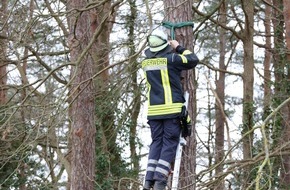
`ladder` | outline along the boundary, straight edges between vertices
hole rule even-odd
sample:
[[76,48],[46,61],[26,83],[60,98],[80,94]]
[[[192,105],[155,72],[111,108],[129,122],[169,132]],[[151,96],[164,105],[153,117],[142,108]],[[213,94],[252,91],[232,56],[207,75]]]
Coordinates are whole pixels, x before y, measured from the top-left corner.
[[177,149],[175,160],[173,173],[172,182],[171,190],[178,190],[179,177],[180,171],[180,167],[182,156],[183,145],[184,147],[186,144],[186,140],[184,138],[180,136],[180,139]]
[[[185,138],[182,137],[182,135],[180,135],[180,138],[176,153],[174,165],[173,175],[172,179],[172,183],[171,190],[178,190],[179,177],[180,171],[180,167],[182,156],[183,147],[186,145],[186,141]],[[184,104],[187,110],[188,105],[189,93],[186,91],[184,94],[185,102]]]

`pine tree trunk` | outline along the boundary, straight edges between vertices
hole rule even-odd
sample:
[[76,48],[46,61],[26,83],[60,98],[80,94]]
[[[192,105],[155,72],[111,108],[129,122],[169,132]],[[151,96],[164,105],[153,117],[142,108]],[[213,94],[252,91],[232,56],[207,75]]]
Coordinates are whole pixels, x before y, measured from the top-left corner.
[[[290,66],[289,68],[290,62],[290,4],[289,0],[283,0],[284,14],[285,29],[286,47],[286,51],[284,66],[282,73],[285,69],[285,75],[282,80],[286,82],[282,83],[285,84],[284,88],[282,91],[283,97],[283,101],[287,99],[288,96],[289,98],[290,83],[289,85],[290,77]],[[282,123],[282,127],[283,131],[282,136],[282,144],[288,143],[290,140],[290,103],[288,103],[281,109]],[[283,171],[281,171],[281,181],[283,185],[283,187],[288,188],[290,187],[290,154],[286,155],[282,155],[282,165]]]
[[[215,149],[215,164],[217,164],[216,170],[215,171],[215,175],[217,176],[223,172],[223,164],[220,162],[223,160],[224,154],[224,145],[225,137],[224,139],[225,116],[224,112],[225,100],[225,73],[223,72],[219,72],[219,77],[217,81],[216,82],[216,92],[217,94],[215,106],[216,106],[216,117],[215,115],[216,121],[216,132],[215,130],[216,135],[215,144],[216,144]],[[225,31],[222,27],[220,30],[219,38],[220,42],[220,52],[219,65],[219,69],[224,70],[226,70],[225,61],[226,36]],[[223,2],[220,8],[220,23],[226,25],[226,2]],[[215,189],[222,190],[224,189],[224,181],[220,181]]]
[[[1,30],[0,33],[0,35],[4,37],[2,38],[0,38],[0,105],[4,105],[6,102],[7,89],[6,88],[7,78],[7,74],[6,67],[7,63],[6,62],[7,58],[6,54],[7,50],[7,42],[5,39],[5,38],[7,35],[7,25],[5,26],[4,24],[2,32]],[[0,10],[0,19],[1,23],[6,23],[7,16],[7,8],[8,4],[7,0],[2,0],[0,4],[1,5]]]
[[[272,83],[271,80],[271,73],[270,69],[272,57],[271,44],[271,6],[269,5],[265,5],[265,18],[264,22],[265,32],[265,47],[264,64],[263,62],[264,68],[264,88],[263,109],[263,114],[262,118],[264,121],[271,112],[272,95],[271,90]],[[271,125],[269,123],[265,129],[266,134],[266,138],[270,137],[271,132],[271,128],[270,130]],[[278,176],[277,172],[279,171],[275,170],[273,171],[272,172],[273,176],[277,175]],[[271,179],[273,185],[275,180],[276,179]],[[270,172],[268,169],[266,172]]]
[[[133,60],[128,61],[132,64],[129,67],[131,75],[132,85],[134,95],[133,96],[134,101],[133,104],[132,117],[131,119],[132,123],[130,127],[130,142],[129,140],[130,146],[131,158],[133,165],[134,171],[136,171],[136,175],[140,167],[139,161],[139,157],[136,151],[137,151],[137,144],[136,140],[137,136],[137,123],[140,111],[141,103],[141,96],[140,87],[139,87],[137,78],[138,78],[137,72],[138,68],[138,63],[134,57]],[[128,19],[129,29],[128,40],[130,49],[129,52],[129,57],[133,56],[136,52],[136,46],[134,45],[135,41],[135,33],[134,33],[137,14],[136,1],[134,0],[129,0],[130,6],[130,19]]]
[[[279,106],[282,102],[281,94],[283,90],[282,91],[283,83],[283,72],[281,72],[283,69],[283,56],[280,52],[281,48],[282,50],[284,46],[284,35],[283,37],[284,30],[283,25],[284,25],[282,12],[274,8],[272,10],[273,17],[272,15],[272,18],[274,38],[273,58],[274,76],[275,80],[274,84],[273,105],[275,107]],[[277,117],[275,117],[275,124],[273,127],[272,137],[273,139],[273,147],[279,147],[281,142],[281,137],[283,132],[282,127],[282,123],[281,114],[277,114]],[[282,167],[281,159],[280,157],[276,159],[275,159],[273,163],[273,167],[274,174],[282,176],[285,171]],[[283,0],[273,0],[273,7],[279,7],[280,8],[283,6],[282,1]],[[279,182],[277,179],[277,183],[279,183],[280,187],[283,187],[283,180],[281,176]]]
[[[90,55],[91,54],[90,50],[84,54],[83,58],[79,60],[80,56],[86,48],[89,43],[93,38],[92,38],[94,31],[91,30],[91,25],[92,19],[89,11],[81,12],[72,11],[68,19],[70,35],[69,38],[69,44],[71,52],[70,57],[71,62],[76,64],[71,71],[71,88],[70,92],[71,100],[71,114],[70,118],[72,122],[71,137],[72,142],[71,177],[71,183],[70,190],[94,190],[95,162],[95,135],[96,131],[95,126],[95,117],[94,119],[95,111],[95,91],[92,80],[94,72],[94,61]],[[88,1],[85,0],[68,0],[68,10],[77,9],[84,9]]]
[[[286,31],[285,33],[286,43],[287,48],[286,49],[287,60],[290,61],[290,1],[288,0],[283,0],[284,14],[285,27]],[[289,72],[288,73],[289,75]]]
[[271,96],[271,74],[270,70],[271,60],[272,54],[270,50],[271,50],[271,8],[269,5],[265,5],[265,19],[264,23],[266,39],[266,45],[265,43],[266,48],[265,50],[264,69],[264,98],[263,102],[264,108],[264,114],[263,118],[266,118],[270,112]]
[[[183,86],[185,91],[189,91],[189,97],[188,108],[189,114],[192,120],[192,133],[190,137],[191,138],[187,138],[187,144],[184,149],[180,171],[179,187],[185,190],[193,190],[197,187],[195,187],[196,174],[195,175],[196,167],[196,137],[195,133],[196,113],[196,96],[195,73],[194,69],[189,71],[183,72],[184,82]],[[187,1],[181,4],[179,1],[169,0],[164,0],[165,13],[166,17],[165,20],[174,23],[193,21],[192,1]],[[191,26],[187,26],[175,30],[175,37],[178,42],[183,46],[192,51],[193,51],[193,44],[194,40],[193,37],[193,29]]]
[[[245,28],[243,34],[243,39],[244,48],[243,63],[244,67],[243,80],[243,128],[242,135],[248,134],[243,138],[243,159],[247,160],[248,159],[252,158],[253,133],[252,131],[253,125],[253,109],[254,105],[253,98],[254,71],[254,67],[253,44],[253,36],[254,32],[253,30],[254,24],[253,26],[254,16],[254,0],[243,0],[242,3],[243,9],[245,16]],[[246,167],[244,170],[244,188],[249,186],[251,182],[250,172],[252,168]]]

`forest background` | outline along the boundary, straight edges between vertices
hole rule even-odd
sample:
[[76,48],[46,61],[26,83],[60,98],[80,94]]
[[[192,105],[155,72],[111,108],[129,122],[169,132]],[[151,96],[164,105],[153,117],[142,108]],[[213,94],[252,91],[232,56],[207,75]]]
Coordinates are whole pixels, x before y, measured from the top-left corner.
[[146,38],[156,25],[161,25],[165,20],[174,23],[193,21],[194,27],[175,28],[176,38],[182,45],[195,52],[201,60],[195,70],[184,73],[184,89],[190,92],[189,113],[193,121],[193,130],[183,154],[179,189],[189,190],[202,189],[280,189],[289,189],[290,185],[290,66],[290,0],[222,0],[218,1],[204,0],[165,1],[148,0],[1,0],[0,5],[0,156],[0,189],[17,189],[21,190],[40,189],[60,189],[83,190],[100,189],[136,190],[141,187],[150,136],[146,120],[146,88],[140,65],[146,45]]

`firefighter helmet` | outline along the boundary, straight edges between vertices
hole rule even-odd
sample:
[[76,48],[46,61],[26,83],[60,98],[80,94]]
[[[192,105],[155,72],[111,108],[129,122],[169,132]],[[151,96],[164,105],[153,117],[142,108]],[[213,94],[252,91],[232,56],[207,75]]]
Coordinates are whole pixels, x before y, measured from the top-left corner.
[[147,39],[149,46],[151,52],[157,52],[163,50],[166,46],[167,48],[168,43],[168,39],[167,35],[164,31],[160,30],[156,29],[158,30],[155,30],[149,35]]

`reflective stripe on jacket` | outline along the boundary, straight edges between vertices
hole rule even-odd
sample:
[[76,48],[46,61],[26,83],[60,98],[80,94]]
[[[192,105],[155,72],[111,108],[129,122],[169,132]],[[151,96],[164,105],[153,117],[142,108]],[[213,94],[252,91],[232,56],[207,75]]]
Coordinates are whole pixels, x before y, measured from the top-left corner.
[[167,52],[162,51],[158,53],[152,57],[148,57],[142,61],[142,68],[145,74],[147,81],[148,92],[147,96],[148,100],[148,119],[158,119],[171,118],[178,117],[181,111],[181,108],[184,102],[183,92],[181,82],[181,71],[191,69],[195,67],[199,61],[196,55],[190,51],[180,46],[175,49],[177,53],[173,53],[166,48],[165,51]]

